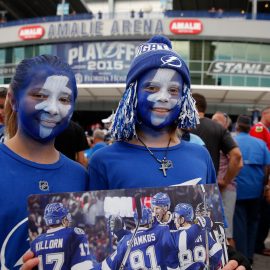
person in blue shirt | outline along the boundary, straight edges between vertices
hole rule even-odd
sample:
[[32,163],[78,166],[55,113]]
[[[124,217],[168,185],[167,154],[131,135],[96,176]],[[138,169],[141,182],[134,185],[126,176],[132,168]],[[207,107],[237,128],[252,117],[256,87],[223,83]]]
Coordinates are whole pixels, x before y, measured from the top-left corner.
[[[128,188],[154,187],[187,184],[199,184],[216,183],[216,175],[212,160],[205,147],[187,142],[178,137],[177,128],[189,129],[196,126],[199,122],[198,114],[190,89],[191,85],[188,67],[180,55],[173,50],[170,40],[163,36],[157,35],[139,46],[127,74],[126,89],[117,109],[111,128],[111,133],[115,142],[111,145],[101,149],[93,155],[88,167],[90,179],[90,190],[96,190]],[[224,269],[246,269],[238,265],[238,261],[243,264],[247,263],[243,257],[237,257],[227,264]]]
[[23,254],[29,249],[28,225],[27,198],[30,194],[47,194],[53,192],[84,191],[88,188],[88,176],[86,171],[82,166],[66,157],[57,151],[54,146],[54,138],[66,128],[72,115],[77,94],[77,89],[74,75],[70,67],[55,56],[43,55],[23,60],[18,66],[8,91],[5,108],[6,126],[5,131],[8,139],[0,146],[0,161],[1,167],[0,188],[1,192],[0,201],[1,208],[0,213],[0,256],[1,269],[11,269],[16,270],[21,267]]
[[93,142],[91,148],[85,151],[85,153],[84,153],[87,159],[90,160],[93,154],[98,150],[106,146],[108,146],[107,145],[104,140],[105,138],[105,131],[100,129],[96,129],[93,131],[93,135],[92,138]]
[[191,94],[189,70],[182,58],[172,48],[170,40],[162,36],[154,36],[151,40],[140,45],[127,75],[127,87],[116,112],[111,128],[111,133],[115,142],[111,145],[101,149],[93,155],[89,164],[90,190],[167,186],[171,185],[188,184],[216,183],[216,175],[210,155],[204,147],[186,142],[178,137],[177,128],[188,128],[196,126],[199,121],[194,101]]
[[62,270],[80,270],[84,269],[87,270],[94,269],[93,260],[92,262],[93,257],[90,253],[88,240],[83,230],[76,227],[74,228],[68,227],[72,221],[70,211],[61,203],[50,203],[45,207],[44,214],[44,219],[48,228],[46,233],[40,235],[31,242],[31,249],[37,258],[39,256],[39,267],[44,270],[57,269],[61,267]]
[[264,141],[249,135],[251,124],[251,117],[244,115],[240,115],[237,120],[236,127],[237,134],[235,139],[242,153],[244,166],[236,177],[236,182],[237,184],[236,189],[237,195],[233,222],[234,230],[234,236],[236,244],[236,248],[244,254],[250,261],[252,264],[255,246],[257,227],[258,227],[260,204],[263,195],[264,183],[266,177],[265,172],[266,166],[270,164],[270,153],[265,142]]

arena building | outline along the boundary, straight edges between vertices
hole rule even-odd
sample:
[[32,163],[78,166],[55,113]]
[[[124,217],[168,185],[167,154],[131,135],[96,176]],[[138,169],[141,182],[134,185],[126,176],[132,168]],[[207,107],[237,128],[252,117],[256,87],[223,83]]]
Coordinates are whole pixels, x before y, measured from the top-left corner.
[[[238,5],[224,1],[174,1],[170,0],[150,1],[85,0],[76,2],[82,2],[80,14],[72,11],[72,15],[58,16],[49,16],[22,20],[18,19],[0,23],[0,85],[8,86],[16,66],[22,59],[45,53],[58,55],[71,65],[75,73],[79,89],[79,96],[75,115],[84,126],[95,119],[100,119],[109,115],[116,107],[125,87],[125,76],[138,44],[148,39],[155,34],[162,34],[168,36],[172,41],[174,49],[181,54],[186,61],[190,69],[192,85],[192,91],[204,94],[207,98],[209,105],[208,113],[212,113],[217,110],[225,111],[231,115],[235,115],[252,112],[270,104],[270,18],[260,16],[269,14],[266,4],[261,7],[261,1],[253,1],[254,7],[250,1],[236,1]],[[70,5],[70,13],[73,1],[66,0]],[[262,12],[258,12],[258,5]]]

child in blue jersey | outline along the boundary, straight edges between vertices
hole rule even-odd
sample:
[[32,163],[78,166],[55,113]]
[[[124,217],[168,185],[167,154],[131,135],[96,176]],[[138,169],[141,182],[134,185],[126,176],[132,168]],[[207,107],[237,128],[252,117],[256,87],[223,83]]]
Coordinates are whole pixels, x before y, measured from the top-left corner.
[[68,227],[71,222],[71,216],[67,208],[64,207],[62,203],[51,203],[46,206],[44,213],[45,222],[48,227],[47,232],[37,237],[31,244],[31,249],[37,258],[39,256],[39,268],[45,270],[59,269],[66,270],[89,270],[94,268],[91,255],[89,249],[89,244],[86,236],[83,230],[79,228],[70,228]]
[[133,61],[127,77],[127,88],[116,112],[111,132],[116,142],[94,155],[89,164],[90,182],[90,189],[108,189],[163,186],[184,184],[215,183],[215,174],[211,158],[205,148],[179,140],[177,132],[177,126],[186,128],[194,126],[199,122],[193,99],[190,92],[190,80],[188,68],[180,56],[172,50],[170,41],[162,37],[158,36],[139,47],[137,55]]
[[77,90],[74,74],[69,66],[61,61],[57,56],[43,55],[23,60],[18,66],[8,91],[5,107],[6,127],[6,134],[8,138],[5,143],[0,145],[0,162],[1,166],[0,187],[1,192],[0,201],[1,208],[0,213],[0,255],[1,269],[19,269],[22,264],[22,256],[29,248],[27,216],[27,197],[31,194],[40,193],[44,194],[52,192],[82,191],[87,189],[87,173],[83,167],[67,158],[56,150],[54,146],[54,138],[66,128],[73,113]]
[[[210,155],[204,147],[186,142],[178,137],[177,128],[189,129],[196,126],[199,122],[198,114],[195,107],[195,103],[190,90],[191,85],[188,67],[180,55],[172,50],[171,42],[166,37],[157,35],[139,46],[127,74],[126,89],[117,109],[111,128],[111,133],[115,142],[111,145],[94,154],[89,164],[90,186],[91,190],[167,186],[185,184],[199,184],[216,183],[216,175]],[[230,269],[246,269],[241,266],[237,268],[238,264],[235,259],[224,268]],[[242,258],[238,262],[245,263]]]

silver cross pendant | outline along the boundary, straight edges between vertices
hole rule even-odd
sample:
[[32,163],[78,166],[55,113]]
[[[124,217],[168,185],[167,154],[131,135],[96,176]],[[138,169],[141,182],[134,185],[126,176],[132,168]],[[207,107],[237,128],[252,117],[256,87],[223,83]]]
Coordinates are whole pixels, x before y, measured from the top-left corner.
[[163,171],[164,177],[165,177],[167,176],[166,171],[168,169],[173,168],[173,164],[171,160],[168,160],[164,157],[161,162],[161,167],[159,169]]

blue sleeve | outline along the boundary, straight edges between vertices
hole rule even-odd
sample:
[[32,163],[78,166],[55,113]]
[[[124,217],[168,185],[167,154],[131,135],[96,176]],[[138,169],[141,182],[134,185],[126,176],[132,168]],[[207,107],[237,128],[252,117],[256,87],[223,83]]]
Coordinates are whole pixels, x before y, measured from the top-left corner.
[[223,251],[221,246],[212,238],[210,234],[209,235],[209,257],[211,269],[218,269],[218,265],[219,267],[221,263],[222,254],[222,250]]
[[162,244],[162,248],[164,252],[164,256],[166,259],[166,264],[169,268],[176,269],[179,265],[178,254],[178,250],[175,244],[172,234],[171,235],[169,228],[168,230],[164,230],[166,231],[162,234],[163,239]]
[[216,173],[212,159],[209,153],[208,159],[208,163],[207,161],[208,166],[207,171],[207,183],[209,184],[213,184],[217,183],[217,180]]
[[[117,249],[115,252],[105,259],[103,263],[103,267],[104,269],[119,270],[121,264],[125,254],[125,252],[127,248],[127,243],[125,238],[121,238],[123,239],[118,243],[117,248]],[[106,265],[104,268],[104,263]],[[110,267],[108,268],[105,267]]]
[[[85,234],[78,234],[74,233],[74,236],[72,241],[73,243],[72,248],[70,251],[71,252],[69,255],[71,259],[71,263],[70,266],[72,267],[76,265],[81,267],[82,269],[84,266],[88,266],[89,268],[93,266],[92,260],[92,256],[90,254],[88,241]],[[73,229],[76,230],[76,229],[77,228]],[[68,249],[69,250],[69,246]]]
[[97,158],[95,157],[98,155],[93,155],[92,159],[90,160],[88,165],[89,181],[89,189],[90,191],[95,190],[108,190],[109,188],[105,169],[102,169],[101,165]]

